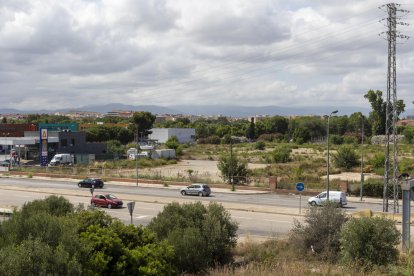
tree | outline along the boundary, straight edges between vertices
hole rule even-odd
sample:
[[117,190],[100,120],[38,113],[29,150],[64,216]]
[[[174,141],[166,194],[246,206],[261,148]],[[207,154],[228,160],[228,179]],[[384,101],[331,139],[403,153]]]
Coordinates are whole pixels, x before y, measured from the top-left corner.
[[225,154],[221,155],[217,166],[221,173],[222,177],[224,181],[228,181],[228,183],[232,183],[237,184],[240,182],[244,182],[248,174],[247,166],[247,162],[242,160],[235,154]]
[[293,139],[295,143],[302,144],[310,141],[311,137],[310,133],[309,133],[308,129],[301,127],[296,127],[293,134]]
[[396,227],[394,221],[383,217],[364,217],[360,218],[353,218],[345,224],[340,234],[340,239],[342,250],[342,257],[344,261],[359,267],[378,265],[386,265],[395,262],[398,258],[398,249],[396,248],[399,243],[400,233]]
[[69,255],[62,246],[52,247],[38,238],[35,239],[30,237],[20,243],[14,244],[0,249],[0,267],[1,275],[9,276],[18,275],[82,275],[82,269],[81,265],[74,256]]
[[176,253],[175,262],[180,272],[196,273],[205,272],[208,267],[217,264],[228,264],[232,259],[232,250],[236,244],[237,231],[238,227],[236,222],[232,220],[229,212],[224,209],[222,205],[212,202],[206,207],[200,202],[179,205],[178,203],[168,204],[161,213],[151,220],[148,228],[156,233],[158,240],[166,240],[173,245]]
[[[369,119],[371,123],[372,127],[372,135],[384,135],[386,132],[386,101],[383,100],[382,96],[383,92],[379,90],[373,91],[375,90],[369,90],[364,96],[371,104],[372,111],[370,112]],[[397,117],[404,111],[405,107],[403,100],[398,100],[396,104],[396,109]]]
[[295,220],[295,226],[291,231],[289,237],[290,244],[293,244],[295,250],[297,250],[305,256],[314,250],[316,257],[324,260],[335,261],[337,260],[340,254],[340,230],[347,220],[346,214],[339,208],[337,208],[337,203],[331,202],[321,207],[312,207],[305,216],[305,223],[303,224]]
[[136,128],[138,125],[138,131],[139,133],[143,133],[145,135],[149,134],[148,132],[152,127],[155,121],[156,117],[157,116],[153,115],[149,112],[136,112],[133,114],[132,121],[133,124],[132,128],[136,133]]
[[258,136],[264,134],[279,133],[286,134],[288,130],[289,120],[281,116],[274,116],[272,117],[261,120],[256,123],[256,131]]
[[86,275],[174,275],[175,267],[173,264],[174,252],[173,247],[164,241],[157,242],[154,233],[142,226],[125,225],[118,220],[114,220],[109,226],[105,227],[98,225],[91,225],[85,231],[80,233],[80,239],[85,249],[83,267]]
[[249,123],[249,127],[247,129],[246,133],[246,137],[251,140],[255,139],[256,135],[256,133],[255,124],[253,120]]
[[342,168],[346,170],[348,170],[354,167],[359,164],[358,159],[359,158],[355,152],[355,150],[350,146],[346,145],[339,148],[336,154],[333,155],[334,162],[335,164],[338,168]]

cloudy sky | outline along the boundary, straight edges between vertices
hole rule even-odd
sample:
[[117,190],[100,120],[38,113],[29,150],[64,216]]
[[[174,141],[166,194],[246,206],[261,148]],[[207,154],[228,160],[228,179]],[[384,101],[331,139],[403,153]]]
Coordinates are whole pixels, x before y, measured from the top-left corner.
[[[116,103],[139,105],[172,105],[179,104],[202,105],[246,105],[257,106],[270,105],[299,107],[304,106],[345,106],[368,107],[368,103],[362,96],[370,89],[386,91],[387,59],[387,41],[377,34],[386,31],[386,22],[380,20],[387,17],[386,10],[377,8],[386,2],[375,0],[329,1],[279,0],[66,0],[0,0],[0,108],[36,109],[79,108],[83,106]],[[412,108],[414,76],[414,2],[400,2],[400,9],[411,10],[408,14],[400,12],[401,20],[412,25],[398,25],[400,33],[413,37],[408,40],[399,40],[397,46],[397,71],[398,97],[405,101],[408,108]]]

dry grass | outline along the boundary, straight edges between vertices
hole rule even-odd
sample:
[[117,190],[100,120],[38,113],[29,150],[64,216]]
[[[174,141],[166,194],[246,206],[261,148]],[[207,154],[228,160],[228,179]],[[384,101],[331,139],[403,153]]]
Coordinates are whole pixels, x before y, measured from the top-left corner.
[[336,275],[363,276],[386,275],[411,275],[406,273],[405,266],[407,257],[401,259],[399,266],[389,267],[390,268],[380,267],[367,272],[360,271],[358,267],[353,267],[349,265],[336,264],[319,261],[311,254],[304,256],[299,256],[291,247],[285,238],[279,239],[275,238],[260,242],[247,238],[244,242],[240,242],[234,250],[235,263],[233,266],[219,267],[209,271],[209,275],[230,275],[251,276],[264,275],[262,276],[273,275],[287,276],[314,275]]

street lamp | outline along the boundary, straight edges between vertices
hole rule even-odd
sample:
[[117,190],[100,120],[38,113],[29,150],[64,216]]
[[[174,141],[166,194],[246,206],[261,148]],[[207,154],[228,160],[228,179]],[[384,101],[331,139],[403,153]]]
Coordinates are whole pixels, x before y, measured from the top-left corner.
[[136,126],[137,130],[137,134],[136,132],[137,138],[137,153],[135,155],[136,171],[136,186],[138,186],[138,153],[140,145],[139,144],[139,139],[138,124]]
[[361,115],[361,122],[362,120],[361,129],[361,176],[360,193],[360,201],[364,200],[363,199],[363,190],[364,178],[363,165],[364,161],[363,157],[364,147],[364,118],[362,114]]
[[327,169],[327,180],[326,184],[327,196],[327,201],[329,201],[329,190],[330,186],[329,179],[330,163],[329,158],[330,160],[329,147],[329,127],[330,117],[334,114],[338,113],[338,110],[334,110],[336,111],[332,111],[328,117],[327,126],[327,165],[326,163]]

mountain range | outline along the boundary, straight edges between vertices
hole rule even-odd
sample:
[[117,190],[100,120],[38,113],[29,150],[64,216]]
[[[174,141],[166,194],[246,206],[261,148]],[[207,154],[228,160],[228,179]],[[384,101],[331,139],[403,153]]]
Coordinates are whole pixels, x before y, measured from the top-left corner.
[[[330,114],[333,110],[337,109],[339,110],[338,115],[349,115],[355,112],[361,112],[365,115],[368,115],[371,109],[369,108],[361,108],[345,106],[339,107],[292,107],[270,106],[248,106],[226,105],[173,105],[169,106],[147,105],[128,105],[117,103],[112,104],[84,106],[80,108],[49,110],[22,110],[6,108],[0,108],[0,114],[43,114],[41,113],[53,114],[57,112],[62,113],[69,113],[77,111],[85,111],[96,112],[104,114],[110,111],[118,110],[146,111],[155,114],[174,114],[197,115],[211,116],[218,115],[236,117],[245,117],[255,115],[268,115],[272,116],[279,115],[283,116],[296,115],[321,115]],[[414,109],[406,110],[405,114],[414,114]]]

